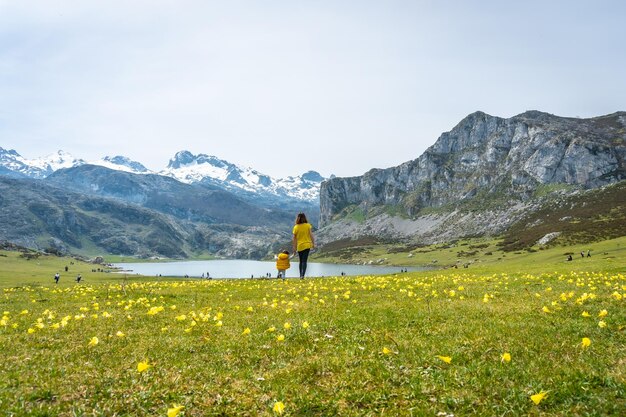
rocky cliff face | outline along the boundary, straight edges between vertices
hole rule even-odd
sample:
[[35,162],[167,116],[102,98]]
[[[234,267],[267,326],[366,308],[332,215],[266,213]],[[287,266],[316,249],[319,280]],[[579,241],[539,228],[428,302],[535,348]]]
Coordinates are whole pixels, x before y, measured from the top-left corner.
[[[589,119],[565,118],[536,111],[530,111],[508,119],[495,117],[479,112],[469,115],[449,132],[443,133],[433,146],[418,158],[393,168],[372,170],[359,177],[330,179],[322,184],[320,196],[321,226],[327,226],[334,220],[345,218],[346,211],[356,209],[370,214],[375,208],[389,210],[408,220],[424,216],[423,209],[444,207],[483,198],[496,198],[508,207],[498,207],[505,212],[516,207],[522,209],[541,186],[552,184],[570,185],[585,188],[593,188],[626,179],[626,111]],[[379,215],[378,223],[386,223]]]

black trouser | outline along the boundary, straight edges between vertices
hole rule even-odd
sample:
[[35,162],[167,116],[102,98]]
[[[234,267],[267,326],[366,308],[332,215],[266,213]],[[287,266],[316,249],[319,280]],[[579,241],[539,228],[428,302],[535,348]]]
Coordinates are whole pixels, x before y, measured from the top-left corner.
[[307,262],[310,249],[304,249],[306,250],[298,251],[299,261],[299,268],[300,278],[304,278],[307,267]]

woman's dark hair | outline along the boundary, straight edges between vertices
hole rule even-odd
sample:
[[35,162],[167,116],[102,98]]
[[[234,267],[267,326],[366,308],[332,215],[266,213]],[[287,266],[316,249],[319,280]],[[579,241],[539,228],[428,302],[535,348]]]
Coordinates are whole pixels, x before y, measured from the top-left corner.
[[303,212],[299,212],[296,219],[296,224],[308,223],[306,216]]

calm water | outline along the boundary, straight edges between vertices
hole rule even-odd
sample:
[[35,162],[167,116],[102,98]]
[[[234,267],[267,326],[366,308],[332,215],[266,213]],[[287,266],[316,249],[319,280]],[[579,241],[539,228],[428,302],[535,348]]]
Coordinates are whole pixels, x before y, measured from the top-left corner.
[[[211,260],[209,261],[193,261],[158,263],[121,263],[116,265],[124,270],[124,272],[149,276],[173,276],[182,277],[186,275],[197,278],[208,273],[211,278],[239,278],[262,277],[269,273],[276,278],[275,262],[270,262],[246,260]],[[360,265],[343,265],[308,262],[306,277],[333,276],[340,276],[342,272],[346,275],[372,275],[377,274],[400,273],[401,267],[378,266]],[[295,257],[291,263],[291,267],[287,272],[287,278],[298,276],[298,261]],[[415,267],[402,267],[412,271],[424,270],[429,268]]]

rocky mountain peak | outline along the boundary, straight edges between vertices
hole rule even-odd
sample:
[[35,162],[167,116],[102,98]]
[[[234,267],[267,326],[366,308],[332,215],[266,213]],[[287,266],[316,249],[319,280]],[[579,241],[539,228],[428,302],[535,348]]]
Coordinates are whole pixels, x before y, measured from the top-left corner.
[[322,183],[320,198],[321,206],[321,223],[326,224],[345,208],[356,205],[365,207],[386,206],[398,207],[409,216],[417,215],[422,208],[434,208],[454,204],[492,193],[509,196],[511,202],[530,197],[539,186],[546,184],[560,184],[585,188],[593,188],[626,179],[626,124],[621,114],[588,119],[564,118],[536,111],[530,111],[508,119],[491,116],[481,112],[471,113],[450,131],[445,133],[420,157],[396,167],[370,171],[361,177],[337,178]]
[[0,147],[0,158],[11,157],[19,157],[20,155],[16,151],[12,149],[10,150]]
[[514,117],[519,118],[535,120],[540,119],[545,119],[558,117],[548,113],[535,110],[529,110],[527,111],[522,113]]
[[104,166],[108,168],[115,169],[137,173],[150,173],[151,171],[147,169],[144,165],[127,157],[118,155],[114,157],[106,156],[100,161],[93,163]]
[[173,158],[169,160],[167,167],[169,169],[177,169],[190,164],[194,162],[196,158],[191,152],[184,150],[176,153]]
[[321,183],[324,179],[318,172],[311,170],[310,170],[301,175],[301,178],[306,181],[315,182]]

